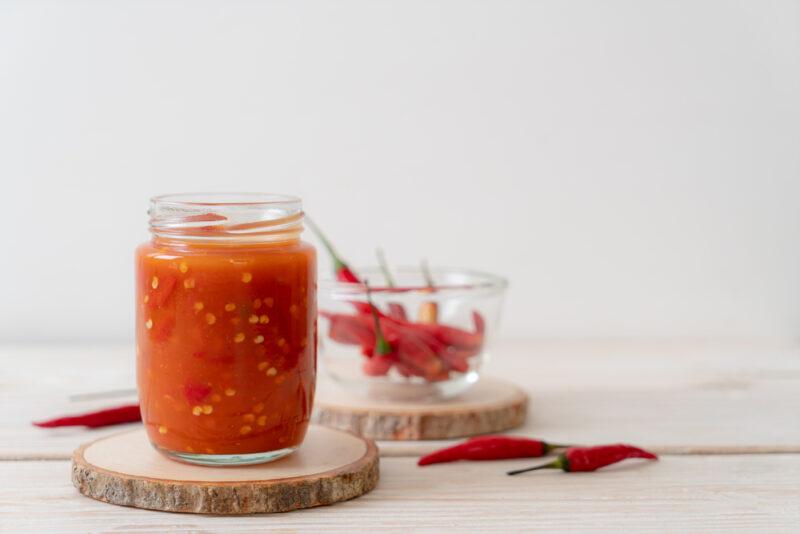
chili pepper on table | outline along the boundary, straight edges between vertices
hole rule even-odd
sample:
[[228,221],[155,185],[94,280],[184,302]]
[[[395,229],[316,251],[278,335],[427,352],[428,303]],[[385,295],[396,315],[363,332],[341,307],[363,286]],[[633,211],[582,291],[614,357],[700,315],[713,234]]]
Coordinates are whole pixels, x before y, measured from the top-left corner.
[[657,455],[637,447],[623,444],[615,444],[590,447],[571,447],[558,456],[553,462],[537,466],[509,471],[507,475],[515,475],[530,471],[548,468],[561,469],[566,472],[589,472],[631,458],[640,458],[652,460],[658,460]]
[[69,426],[82,426],[93,428],[108,426],[125,423],[141,421],[141,412],[138,404],[131,404],[118,407],[91,412],[72,416],[69,416],[33,423],[36,427],[49,428]]
[[463,460],[475,460],[480,461],[487,460],[538,457],[543,456],[555,449],[565,446],[547,443],[543,441],[529,438],[500,435],[489,435],[475,437],[461,443],[431,453],[420,458],[418,462],[419,466]]

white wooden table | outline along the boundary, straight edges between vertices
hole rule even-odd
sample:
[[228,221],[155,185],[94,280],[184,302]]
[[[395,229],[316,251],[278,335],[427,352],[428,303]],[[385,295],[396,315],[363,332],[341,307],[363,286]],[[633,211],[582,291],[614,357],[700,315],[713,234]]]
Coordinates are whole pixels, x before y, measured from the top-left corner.
[[381,480],[377,489],[363,498],[333,506],[270,516],[212,517],[163,513],[113,506],[82,497],[69,483],[69,455],[78,444],[120,429],[37,429],[29,421],[71,411],[81,411],[118,402],[68,402],[71,394],[133,386],[133,356],[131,348],[115,346],[0,346],[0,521],[0,532],[259,532],[267,530],[393,531],[454,529],[506,532],[532,531],[607,532],[800,532],[800,345],[793,343],[662,342],[602,343],[505,344],[497,348],[488,367],[492,374],[519,382],[531,394],[530,419],[519,433],[561,442],[630,442],[662,452],[662,460],[654,464],[626,464],[588,475],[543,471],[509,478],[504,471],[533,463],[529,460],[448,464],[418,469],[415,456],[445,442],[381,442]]

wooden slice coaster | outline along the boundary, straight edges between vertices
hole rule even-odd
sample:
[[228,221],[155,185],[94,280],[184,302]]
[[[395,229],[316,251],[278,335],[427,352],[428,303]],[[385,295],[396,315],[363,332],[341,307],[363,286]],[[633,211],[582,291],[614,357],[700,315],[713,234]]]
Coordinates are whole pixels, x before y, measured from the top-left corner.
[[207,467],[184,464],[168,459],[152,448],[143,429],[125,432],[102,438],[82,446],[73,453],[72,481],[81,493],[98,500],[114,504],[163,511],[223,515],[280,512],[325,505],[354,498],[373,490],[379,480],[378,451],[372,442],[338,430],[312,425],[302,446],[291,455],[267,464],[237,467]]
[[508,430],[523,425],[527,412],[528,397],[519,387],[509,382],[486,378],[459,396],[435,403],[421,403],[375,400],[358,396],[332,384],[321,384],[315,405],[314,422],[331,427],[349,431],[371,439],[386,440],[414,440],[447,439]]

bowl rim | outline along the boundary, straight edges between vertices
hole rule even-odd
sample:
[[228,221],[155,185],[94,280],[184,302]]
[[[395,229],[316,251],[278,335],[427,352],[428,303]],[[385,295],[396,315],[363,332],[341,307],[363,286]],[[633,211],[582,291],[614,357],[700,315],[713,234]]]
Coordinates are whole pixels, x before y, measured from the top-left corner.
[[[478,279],[472,283],[437,285],[432,292],[438,295],[449,295],[455,293],[502,293],[508,286],[508,281],[505,277],[483,271],[458,267],[434,266],[429,269],[432,274],[459,274]],[[426,285],[418,285],[391,287],[385,284],[380,268],[376,266],[366,266],[356,270],[356,272],[374,274],[381,279],[381,284],[369,284],[371,293],[398,294],[407,293],[432,294],[431,288]],[[329,278],[321,278],[318,283],[318,291],[333,294],[366,295],[366,284],[359,282],[344,282]],[[422,268],[418,266],[397,266],[391,270],[395,273],[411,274],[413,273],[422,275]]]

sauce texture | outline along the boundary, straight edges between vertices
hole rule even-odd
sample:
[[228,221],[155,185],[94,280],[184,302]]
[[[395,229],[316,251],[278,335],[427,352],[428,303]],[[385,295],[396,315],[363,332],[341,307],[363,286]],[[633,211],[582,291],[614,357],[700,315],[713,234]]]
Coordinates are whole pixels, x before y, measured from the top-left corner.
[[136,302],[137,375],[142,417],[150,439],[158,447],[172,451],[201,454],[252,454],[299,446],[306,432],[313,403],[316,368],[316,262],[314,248],[298,241],[279,244],[237,245],[167,245],[154,242],[141,245],[136,252]]

